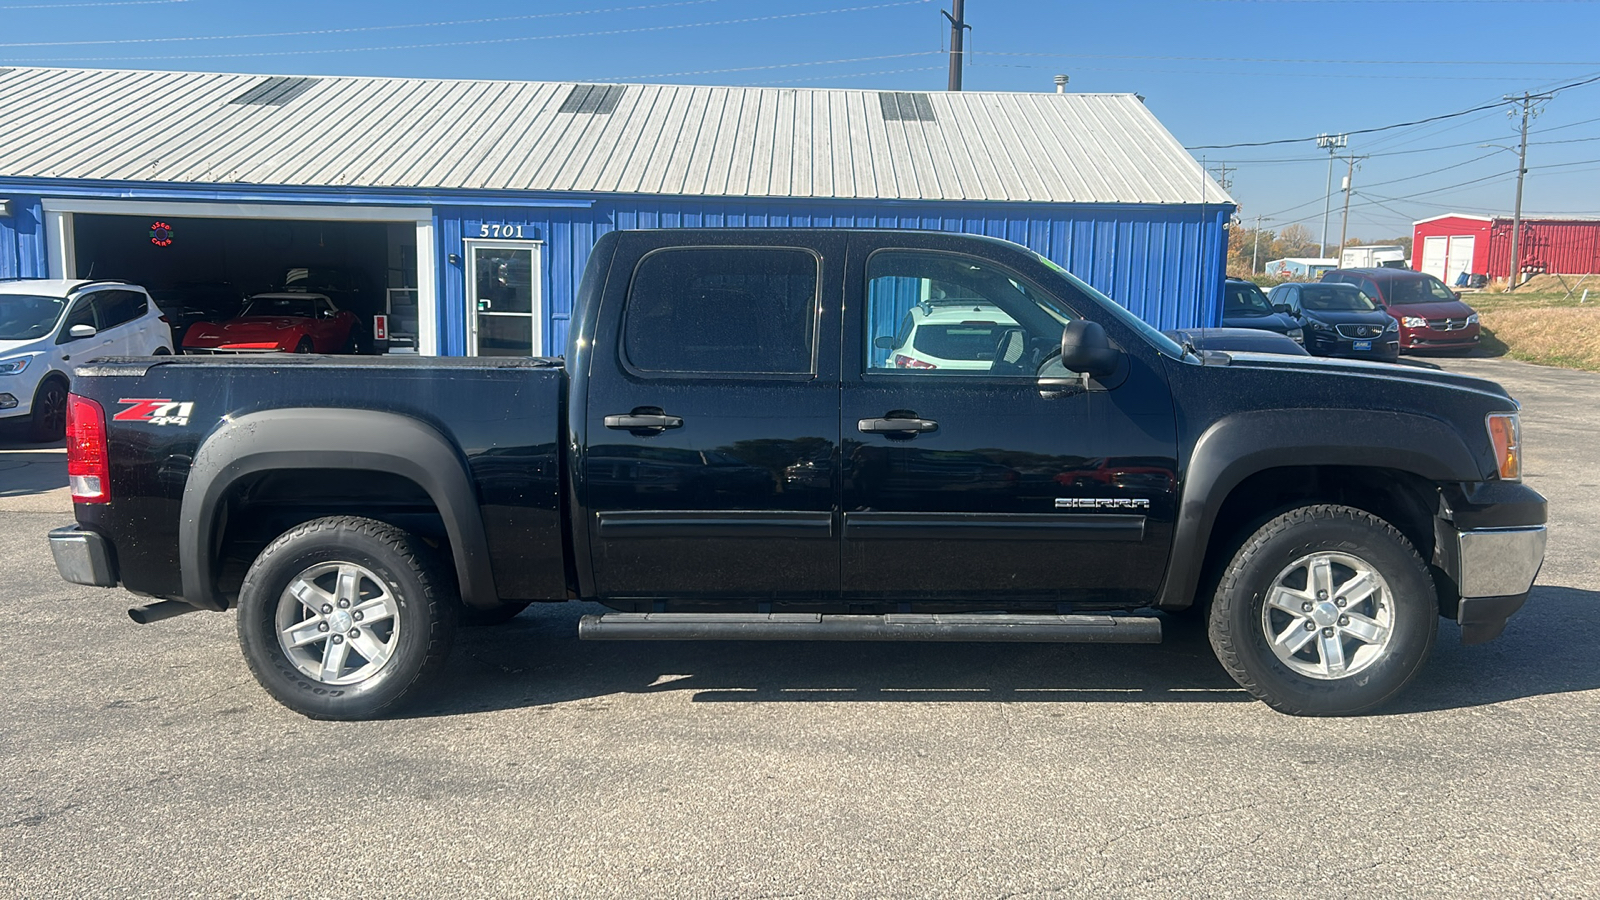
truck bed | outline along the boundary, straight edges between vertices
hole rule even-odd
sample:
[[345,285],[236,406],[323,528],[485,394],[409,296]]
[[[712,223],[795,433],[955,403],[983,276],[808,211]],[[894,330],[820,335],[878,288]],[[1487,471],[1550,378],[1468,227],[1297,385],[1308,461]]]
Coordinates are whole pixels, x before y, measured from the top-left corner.
[[[110,358],[78,368],[72,391],[103,406],[109,430],[111,504],[79,504],[80,524],[103,534],[117,550],[117,568],[125,588],[143,595],[211,602],[187,596],[180,570],[181,543],[196,539],[182,528],[185,491],[204,489],[189,476],[206,440],[238,440],[236,425],[263,414],[295,410],[365,411],[388,414],[438,434],[469,474],[479,508],[496,590],[506,600],[564,599],[566,592],[559,485],[565,375],[561,359],[432,358],[397,356],[242,355],[237,357]],[[393,473],[329,470],[267,476],[272,482],[244,480],[230,489],[213,538],[224,546],[226,561],[215,580],[224,600],[236,588],[246,561],[276,533],[280,519],[294,519],[308,506],[328,512],[355,505],[426,535],[440,530],[428,496]]]

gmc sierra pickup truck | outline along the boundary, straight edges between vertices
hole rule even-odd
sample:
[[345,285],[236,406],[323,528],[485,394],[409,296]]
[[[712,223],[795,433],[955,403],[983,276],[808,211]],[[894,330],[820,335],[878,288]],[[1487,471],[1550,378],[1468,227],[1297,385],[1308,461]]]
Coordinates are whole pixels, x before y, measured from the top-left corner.
[[930,232],[785,230],[611,232],[598,241],[577,295],[564,359],[280,357],[103,359],[78,368],[69,403],[69,472],[78,523],[49,535],[59,571],[70,583],[121,587],[159,601],[129,611],[136,621],[233,608],[247,665],[273,698],[309,717],[364,718],[390,711],[442,666],[457,622],[503,622],[534,602],[596,601],[614,612],[580,617],[583,639],[1156,642],[1166,617],[1196,607],[1222,665],[1247,691],[1288,714],[1363,713],[1395,695],[1425,665],[1442,616],[1455,619],[1467,644],[1494,639],[1526,599],[1545,553],[1545,500],[1520,482],[1518,406],[1498,384],[1433,370],[1285,355],[1199,351],[1168,338],[1045,258],[1006,241]]

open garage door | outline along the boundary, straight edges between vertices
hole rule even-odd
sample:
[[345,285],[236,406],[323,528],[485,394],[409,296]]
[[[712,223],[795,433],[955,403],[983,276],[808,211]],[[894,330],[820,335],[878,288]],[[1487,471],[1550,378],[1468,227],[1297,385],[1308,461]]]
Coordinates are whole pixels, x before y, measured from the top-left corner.
[[[177,345],[209,352],[259,352],[305,350],[328,353],[435,352],[431,210],[103,201],[45,201],[61,249],[54,268],[67,277],[126,280],[146,287],[171,322]],[[388,212],[401,213],[404,220],[385,220]],[[419,245],[431,248],[427,258],[419,257]]]

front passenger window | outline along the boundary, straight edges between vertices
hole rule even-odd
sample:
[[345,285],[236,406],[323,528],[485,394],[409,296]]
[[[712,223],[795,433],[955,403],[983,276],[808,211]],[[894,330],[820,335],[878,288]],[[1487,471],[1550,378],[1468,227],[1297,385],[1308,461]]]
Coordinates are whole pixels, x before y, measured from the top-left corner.
[[1075,315],[1013,274],[985,260],[951,254],[919,251],[882,251],[869,258],[867,270],[866,335],[867,371],[1026,377],[1035,377],[1044,361],[1059,350],[1063,328]]
[[86,296],[78,298],[63,322],[57,335],[56,344],[69,343],[72,339],[70,332],[75,325],[88,325],[99,329],[96,312],[97,303],[95,296]]

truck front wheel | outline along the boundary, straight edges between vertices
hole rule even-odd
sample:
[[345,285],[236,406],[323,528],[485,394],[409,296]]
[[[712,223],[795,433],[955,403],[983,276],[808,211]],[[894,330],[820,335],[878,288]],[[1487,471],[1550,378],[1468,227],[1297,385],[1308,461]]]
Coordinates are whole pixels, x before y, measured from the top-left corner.
[[1225,572],[1210,609],[1209,637],[1220,663],[1242,687],[1280,712],[1314,716],[1354,715],[1369,711],[1398,693],[1418,672],[1431,651],[1437,629],[1438,613],[1432,579],[1412,545],[1397,529],[1372,514],[1346,506],[1316,505],[1288,511],[1265,524],[1246,541]]
[[448,577],[441,572],[426,545],[404,531],[376,520],[354,517],[329,517],[301,524],[273,541],[255,560],[242,582],[238,606],[238,634],[247,663],[260,684],[280,703],[310,718],[351,720],[376,717],[418,691],[443,664],[455,626],[458,605]]

